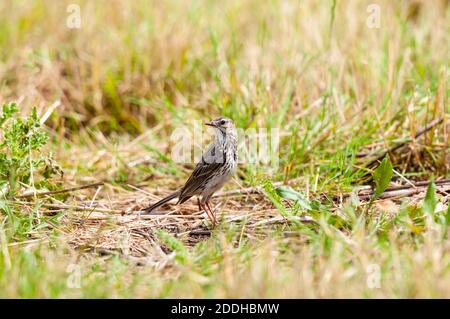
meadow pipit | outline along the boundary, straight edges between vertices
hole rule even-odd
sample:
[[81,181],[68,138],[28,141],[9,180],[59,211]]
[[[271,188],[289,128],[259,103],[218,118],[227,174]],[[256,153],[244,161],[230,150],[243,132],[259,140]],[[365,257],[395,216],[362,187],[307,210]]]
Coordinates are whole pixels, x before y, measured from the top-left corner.
[[147,208],[143,212],[148,213],[175,198],[179,198],[177,204],[180,204],[186,201],[194,195],[200,196],[199,204],[199,208],[205,211],[213,224],[216,224],[217,220],[214,213],[209,205],[209,201],[213,194],[223,186],[234,173],[237,165],[237,133],[233,121],[227,118],[221,117],[205,124],[216,129],[216,135],[214,141],[209,146],[199,162],[195,167],[193,172],[182,188]]

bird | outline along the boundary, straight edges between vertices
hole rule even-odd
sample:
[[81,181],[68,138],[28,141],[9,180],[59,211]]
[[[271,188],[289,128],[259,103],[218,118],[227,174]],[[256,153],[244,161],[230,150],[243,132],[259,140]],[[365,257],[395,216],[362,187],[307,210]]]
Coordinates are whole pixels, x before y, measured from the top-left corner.
[[204,124],[215,129],[215,137],[212,143],[208,147],[195,167],[192,173],[185,183],[181,188],[150,206],[144,209],[141,213],[146,214],[150,213],[157,208],[178,197],[177,205],[185,202],[195,195],[198,197],[198,201],[199,209],[205,211],[214,226],[218,222],[210,206],[209,201],[214,193],[221,189],[228,180],[232,177],[236,170],[238,160],[237,157],[237,131],[232,120],[225,117],[220,117]]

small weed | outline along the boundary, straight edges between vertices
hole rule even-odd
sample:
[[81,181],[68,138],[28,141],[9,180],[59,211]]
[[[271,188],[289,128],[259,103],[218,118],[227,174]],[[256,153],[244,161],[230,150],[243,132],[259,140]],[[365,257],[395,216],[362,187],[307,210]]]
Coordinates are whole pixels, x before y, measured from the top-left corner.
[[16,117],[18,110],[16,103],[3,104],[0,119],[0,189],[2,194],[8,198],[15,196],[25,186],[35,188],[40,182],[37,178],[41,177],[46,180],[60,170],[52,160],[51,154],[44,154],[42,149],[48,140],[48,135],[42,127],[37,114],[36,108],[33,108],[31,113],[27,118]]

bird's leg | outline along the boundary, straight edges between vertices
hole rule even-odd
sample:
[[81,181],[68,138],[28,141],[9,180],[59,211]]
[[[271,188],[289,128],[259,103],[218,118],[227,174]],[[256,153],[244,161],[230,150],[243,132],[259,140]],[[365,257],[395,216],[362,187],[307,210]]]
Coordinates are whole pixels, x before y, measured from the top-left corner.
[[215,224],[219,222],[218,221],[213,210],[211,208],[209,204],[209,201],[206,201],[205,203],[206,205],[210,211],[212,216],[213,216],[214,222]]
[[214,223],[215,223],[213,218],[209,211],[204,205],[204,203],[203,205],[199,199],[198,204],[200,208],[200,210],[202,210],[206,213],[208,217],[214,225]]
[[207,201],[204,206],[208,209],[212,224],[213,224],[213,227],[215,227],[217,223],[217,221],[214,214],[209,205]]

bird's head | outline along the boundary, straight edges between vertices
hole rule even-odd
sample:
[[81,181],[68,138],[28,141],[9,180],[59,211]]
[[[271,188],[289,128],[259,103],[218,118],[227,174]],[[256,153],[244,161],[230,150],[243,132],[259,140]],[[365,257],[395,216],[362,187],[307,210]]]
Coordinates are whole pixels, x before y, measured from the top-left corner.
[[208,123],[205,123],[205,125],[213,127],[224,133],[226,133],[234,130],[235,129],[233,121],[231,119],[223,117],[220,117]]

